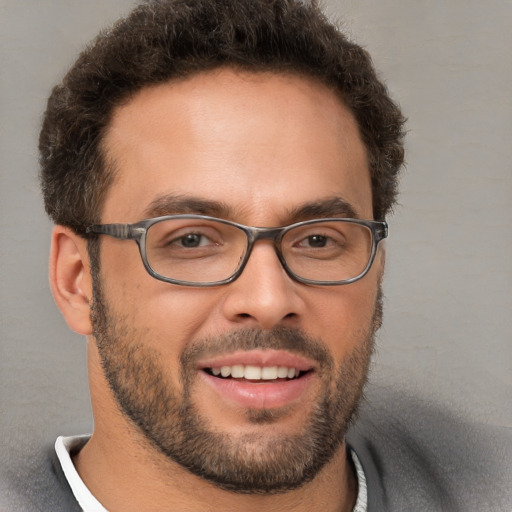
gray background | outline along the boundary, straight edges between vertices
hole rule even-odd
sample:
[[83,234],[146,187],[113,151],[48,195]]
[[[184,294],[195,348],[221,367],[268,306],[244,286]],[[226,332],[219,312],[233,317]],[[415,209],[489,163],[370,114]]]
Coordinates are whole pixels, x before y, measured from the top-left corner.
[[[438,401],[471,421],[512,428],[512,347],[512,233],[511,226],[512,167],[512,1],[501,0],[475,1],[348,0],[328,3],[328,11],[344,18],[345,29],[372,53],[375,63],[408,116],[407,169],[403,179],[400,205],[391,220],[386,281],[386,314],[372,373],[372,382]],[[2,449],[14,457],[21,441],[53,439],[58,433],[71,434],[91,428],[87,386],[84,340],[69,331],[53,303],[47,281],[47,259],[51,226],[44,214],[37,181],[37,141],[40,119],[50,89],[89,39],[134,3],[128,0],[0,0],[0,238],[1,242],[0,291],[1,338],[0,379]]]

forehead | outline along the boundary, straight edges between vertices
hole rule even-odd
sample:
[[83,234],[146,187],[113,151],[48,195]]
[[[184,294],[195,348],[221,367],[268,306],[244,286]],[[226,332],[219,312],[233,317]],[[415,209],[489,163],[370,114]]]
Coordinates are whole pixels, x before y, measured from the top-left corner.
[[239,72],[228,69],[221,69],[182,80],[145,88],[124,104],[116,109],[104,141],[104,148],[116,171],[116,177],[107,195],[102,222],[134,222],[147,216],[149,206],[169,196],[219,202],[237,221],[264,224],[286,222],[286,212],[299,208],[301,204],[337,197],[349,202],[359,217],[371,218],[371,189],[366,152],[353,116],[334,92],[315,80],[293,75]]

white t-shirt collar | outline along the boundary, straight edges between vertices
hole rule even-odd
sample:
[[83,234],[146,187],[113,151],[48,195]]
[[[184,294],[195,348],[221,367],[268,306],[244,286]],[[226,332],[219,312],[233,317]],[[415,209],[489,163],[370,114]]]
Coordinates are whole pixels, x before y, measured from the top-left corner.
[[59,436],[56,441],[55,445],[55,449],[63,471],[66,478],[76,499],[84,512],[108,512],[92,494],[81,479],[71,459],[71,452],[83,446],[89,439],[91,435],[82,435],[80,436],[73,436],[67,437]]

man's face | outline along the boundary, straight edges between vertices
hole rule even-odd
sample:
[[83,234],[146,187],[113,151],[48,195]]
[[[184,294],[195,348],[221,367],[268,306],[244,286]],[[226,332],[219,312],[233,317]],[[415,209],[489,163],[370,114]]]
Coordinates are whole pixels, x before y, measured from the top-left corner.
[[[226,489],[242,492],[269,492],[295,488],[313,477],[338,449],[364,384],[375,329],[380,322],[379,287],[382,265],[380,253],[368,275],[353,284],[333,287],[310,286],[294,282],[281,266],[271,241],[258,241],[241,276],[231,284],[208,288],[188,288],[158,281],[145,272],[136,243],[102,237],[100,275],[95,284],[94,332],[105,373],[123,413],[142,430],[151,445],[188,469]],[[143,90],[116,111],[105,140],[105,149],[119,171],[105,202],[102,223],[133,223],[149,217],[179,213],[197,213],[223,217],[246,225],[275,227],[310,218],[344,216],[348,205],[361,219],[372,219],[372,197],[366,154],[353,118],[334,93],[324,86],[305,78],[271,74],[251,74],[222,70]],[[212,368],[249,366],[263,368],[274,367],[300,370],[299,377],[262,380],[214,376]]]

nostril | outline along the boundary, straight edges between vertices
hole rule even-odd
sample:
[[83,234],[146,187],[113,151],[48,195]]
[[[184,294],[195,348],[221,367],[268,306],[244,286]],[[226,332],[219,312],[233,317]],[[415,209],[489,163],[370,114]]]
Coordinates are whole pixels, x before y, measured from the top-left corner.
[[[292,319],[296,317],[297,316],[296,313],[288,313],[282,318],[285,319]],[[247,313],[240,313],[239,315],[238,313],[238,317],[243,318],[252,318],[252,315]]]

